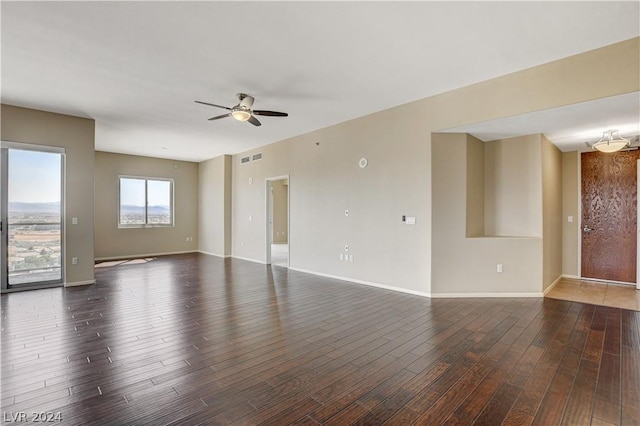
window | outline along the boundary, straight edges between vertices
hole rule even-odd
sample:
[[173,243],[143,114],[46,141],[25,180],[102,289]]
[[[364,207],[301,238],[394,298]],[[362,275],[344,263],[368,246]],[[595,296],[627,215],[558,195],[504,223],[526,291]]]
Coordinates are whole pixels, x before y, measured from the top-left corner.
[[142,227],[173,226],[173,180],[161,178],[128,177],[120,176],[119,227]]

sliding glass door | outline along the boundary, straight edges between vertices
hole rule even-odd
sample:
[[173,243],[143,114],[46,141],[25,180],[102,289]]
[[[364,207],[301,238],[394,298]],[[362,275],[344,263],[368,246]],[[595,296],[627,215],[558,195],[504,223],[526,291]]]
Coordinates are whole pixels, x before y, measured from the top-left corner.
[[27,145],[3,142],[1,152],[1,189],[2,203],[1,209],[2,223],[1,257],[2,263],[2,290],[24,289],[62,284],[63,280],[63,177],[64,155],[58,148],[39,147],[35,148]]

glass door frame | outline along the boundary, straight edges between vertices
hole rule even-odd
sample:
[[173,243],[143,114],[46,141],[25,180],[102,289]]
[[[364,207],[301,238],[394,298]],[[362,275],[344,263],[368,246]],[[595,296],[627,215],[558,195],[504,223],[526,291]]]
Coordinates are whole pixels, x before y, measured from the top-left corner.
[[[65,242],[66,238],[65,231],[65,185],[66,167],[65,148],[59,147],[4,141],[0,141],[0,218],[2,230],[0,241],[0,291],[4,293],[27,290],[57,287],[63,286],[65,281]],[[13,285],[9,285],[8,245],[9,226],[8,217],[8,201],[9,153],[11,149],[60,154],[60,273],[60,279]]]

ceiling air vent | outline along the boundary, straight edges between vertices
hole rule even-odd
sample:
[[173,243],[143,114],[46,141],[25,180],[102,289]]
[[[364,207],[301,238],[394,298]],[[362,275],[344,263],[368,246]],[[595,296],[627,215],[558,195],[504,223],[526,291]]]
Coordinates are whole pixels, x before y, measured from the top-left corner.
[[253,154],[252,159],[254,161],[261,160],[262,158],[262,153],[255,153],[257,154]]
[[241,164],[245,164],[250,162],[250,160],[251,160],[249,156],[245,156],[247,157],[242,157],[241,160]]

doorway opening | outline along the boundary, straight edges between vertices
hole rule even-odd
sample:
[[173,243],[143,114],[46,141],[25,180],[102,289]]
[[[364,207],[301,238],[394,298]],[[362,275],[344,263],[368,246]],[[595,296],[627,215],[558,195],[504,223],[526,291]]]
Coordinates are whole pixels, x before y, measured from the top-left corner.
[[0,212],[1,220],[0,263],[2,292],[61,286],[63,282],[64,272],[64,255],[63,202],[64,150],[60,148],[39,146],[3,141],[0,150],[0,189],[1,203]]
[[289,212],[289,175],[276,177],[266,179],[266,192],[265,196],[266,202],[266,264],[275,265],[289,268],[290,256]]

